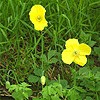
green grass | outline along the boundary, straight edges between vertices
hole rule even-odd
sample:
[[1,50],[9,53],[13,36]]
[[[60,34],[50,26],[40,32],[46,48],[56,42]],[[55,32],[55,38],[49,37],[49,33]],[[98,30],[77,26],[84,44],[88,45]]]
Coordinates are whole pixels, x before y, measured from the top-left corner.
[[[28,79],[29,75],[34,75],[39,78],[40,78],[43,73],[45,74],[49,81],[58,79],[58,75],[59,73],[61,79],[64,79],[68,81],[70,88],[72,85],[71,81],[72,83],[73,78],[71,79],[71,75],[70,66],[63,63],[61,59],[61,54],[63,50],[65,47],[65,41],[70,38],[77,38],[82,44],[82,42],[86,43],[92,47],[92,53],[88,58],[88,63],[84,66],[90,68],[88,69],[93,69],[94,67],[99,68],[100,68],[100,18],[100,1],[98,0],[7,0],[0,0],[0,87],[5,86],[5,83],[7,80],[14,84],[20,83],[24,81],[29,83],[33,86],[37,86],[38,87],[33,90],[35,91],[36,89],[37,93],[41,90],[40,80],[38,78],[37,83],[31,83]],[[31,7],[36,4],[40,4],[45,7],[46,11],[46,20],[48,21],[48,25],[43,32],[39,32],[34,29],[34,25],[30,22],[29,17],[29,12],[31,8]],[[100,100],[97,98],[100,98],[100,91],[93,91],[93,95],[92,96],[91,92],[93,90],[85,88],[89,92],[88,96],[92,97],[92,99],[85,99],[88,100]],[[48,59],[48,52],[52,50],[55,50],[53,56],[51,57],[56,58],[55,62],[51,63],[52,64],[48,63],[50,59],[46,62],[46,56]],[[80,66],[77,70],[78,73],[78,70],[82,68]],[[80,85],[79,80],[78,83],[79,87]],[[73,69],[73,64],[71,66]],[[100,83],[100,80],[97,82]],[[99,97],[97,97],[97,93],[98,95]]]

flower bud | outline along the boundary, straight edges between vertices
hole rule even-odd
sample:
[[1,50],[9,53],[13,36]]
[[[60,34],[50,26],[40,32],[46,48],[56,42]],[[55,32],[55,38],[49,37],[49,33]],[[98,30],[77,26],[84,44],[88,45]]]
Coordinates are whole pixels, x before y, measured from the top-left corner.
[[45,76],[42,76],[41,79],[41,84],[44,85],[46,80]]
[[10,82],[8,81],[6,81],[6,88],[8,89],[10,86]]

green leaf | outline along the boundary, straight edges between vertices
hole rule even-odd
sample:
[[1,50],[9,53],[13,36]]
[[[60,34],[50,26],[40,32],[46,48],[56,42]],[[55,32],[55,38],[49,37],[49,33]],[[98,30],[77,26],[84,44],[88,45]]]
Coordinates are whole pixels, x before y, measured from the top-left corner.
[[80,79],[85,78],[89,78],[93,77],[93,73],[92,72],[89,68],[85,67],[84,68],[80,68],[79,73],[79,77]]
[[96,43],[96,41],[89,41],[88,44],[89,46],[93,47]]
[[35,68],[34,70],[34,74],[38,76],[42,76],[42,72],[43,72],[41,68]]
[[87,88],[92,91],[95,91],[96,90],[95,86],[95,82],[91,80],[87,79],[87,80],[84,79],[82,83],[81,81],[81,85],[86,87]]
[[86,34],[82,29],[81,31],[80,38],[82,42],[86,42],[91,41],[91,34]]
[[80,92],[87,92],[81,87],[75,86],[75,89],[79,91]]
[[44,100],[46,99],[40,98],[34,98],[31,100]]
[[55,96],[51,96],[51,100],[61,100],[58,95],[53,95]]
[[100,47],[94,47],[94,52],[98,55],[100,56]]
[[11,92],[15,90],[16,91],[18,91],[19,87],[16,85],[11,85],[9,89],[9,92]]
[[29,82],[33,82],[34,83],[38,82],[39,78],[40,77],[35,76],[31,74],[30,76],[29,74],[28,80]]
[[22,92],[18,91],[19,92],[14,92],[12,93],[12,97],[16,100],[23,100],[24,98],[22,94]]
[[23,96],[28,99],[28,94],[25,92],[23,92]]
[[56,51],[57,50],[49,50],[48,55],[48,60],[50,60],[54,55],[55,57]]
[[43,62],[47,63],[47,58],[45,54],[41,55],[41,57],[42,61],[43,59]]
[[27,92],[28,96],[28,97],[32,95],[32,90],[31,89],[24,92]]
[[65,80],[60,80],[60,84],[61,84],[63,88],[68,88],[69,86],[68,87],[68,82]]
[[70,89],[68,92],[68,96],[70,97],[70,100],[73,100],[74,97],[74,100],[80,100],[80,97],[78,92],[74,89]]
[[43,98],[47,98],[48,96],[48,86],[45,86],[42,90],[42,94]]
[[49,64],[56,63],[58,60],[59,59],[53,58],[52,57],[49,61]]
[[54,96],[56,94],[56,90],[55,92],[54,87],[53,89],[51,84],[49,87],[48,85],[48,94],[51,95],[53,94]]
[[96,90],[96,91],[100,91],[100,81],[98,81],[95,86]]
[[89,96],[87,96],[85,100],[94,100]]
[[97,80],[100,80],[100,72],[96,71],[98,72],[96,73],[94,78]]
[[24,82],[20,84],[20,86],[25,87],[32,86]]

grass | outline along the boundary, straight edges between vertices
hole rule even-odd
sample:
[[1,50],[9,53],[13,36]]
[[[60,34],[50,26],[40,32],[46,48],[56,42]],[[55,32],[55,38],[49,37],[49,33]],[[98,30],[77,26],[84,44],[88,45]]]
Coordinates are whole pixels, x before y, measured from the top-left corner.
[[[0,0],[0,54],[0,87],[5,86],[5,83],[7,80],[14,84],[20,83],[24,81],[29,83],[33,86],[39,86],[35,89],[37,92],[41,90],[39,79],[36,84],[35,82],[31,83],[28,79],[29,75],[35,75],[40,73],[39,77],[44,73],[48,79],[49,80],[58,80],[58,75],[59,73],[61,79],[65,79],[68,81],[69,85],[71,85],[71,81],[70,76],[71,75],[70,66],[63,63],[61,59],[61,54],[63,50],[65,47],[65,41],[70,38],[75,38],[79,39],[80,43],[82,42],[86,43],[92,47],[92,53],[90,57],[88,57],[88,62],[86,66],[84,67],[88,67],[91,69],[95,67],[100,69],[100,52],[99,54],[100,46],[100,16],[99,11],[100,13],[100,1],[98,0],[41,0],[7,0],[9,1],[4,0]],[[44,6],[46,10],[46,18],[48,22],[48,25],[43,32],[39,32],[34,29],[34,25],[30,22],[29,17],[29,12],[31,8],[31,7],[36,4],[40,4]],[[50,64],[46,63],[45,60],[46,56],[48,59],[48,52],[52,50],[55,50],[53,56],[53,57],[57,59],[58,60]],[[99,100],[94,96],[90,96],[95,100]],[[98,91],[95,93],[99,95]],[[39,70],[35,72],[34,71],[34,70]],[[81,69],[81,66],[80,68],[77,69]]]

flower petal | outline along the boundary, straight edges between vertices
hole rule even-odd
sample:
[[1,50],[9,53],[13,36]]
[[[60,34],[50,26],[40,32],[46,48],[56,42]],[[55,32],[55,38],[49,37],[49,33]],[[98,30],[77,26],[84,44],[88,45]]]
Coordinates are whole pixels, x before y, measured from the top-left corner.
[[86,44],[83,43],[79,45],[79,49],[80,55],[90,55],[91,51],[91,47],[90,47]]
[[34,24],[35,29],[38,30],[42,31],[44,28],[44,27],[48,26],[47,23],[47,21],[45,20],[41,21],[40,23],[38,22]]
[[34,24],[38,22],[37,19],[37,17],[41,17],[42,19],[45,18],[45,13],[44,9],[45,11],[44,7],[43,9],[41,5],[36,5],[32,7],[30,12],[29,13],[31,22]]
[[31,11],[29,13],[30,20],[34,25],[35,29],[38,30],[42,31],[44,28],[45,27],[47,26],[47,22],[45,18],[45,13],[46,11],[44,7],[40,5],[34,5],[31,9]]
[[73,62],[74,58],[73,54],[71,53],[73,52],[65,49],[62,53],[62,58],[63,62],[67,64],[71,64]]
[[31,12],[30,10],[29,15],[33,15],[34,16],[39,14],[44,16],[46,11],[44,7],[41,5],[35,5],[31,8]]
[[66,42],[65,47],[66,45],[66,50],[68,48],[77,49],[79,45],[78,39],[68,39]]
[[77,56],[79,57],[75,57],[74,62],[79,65],[82,66],[83,66],[87,63],[87,59],[86,56]]

